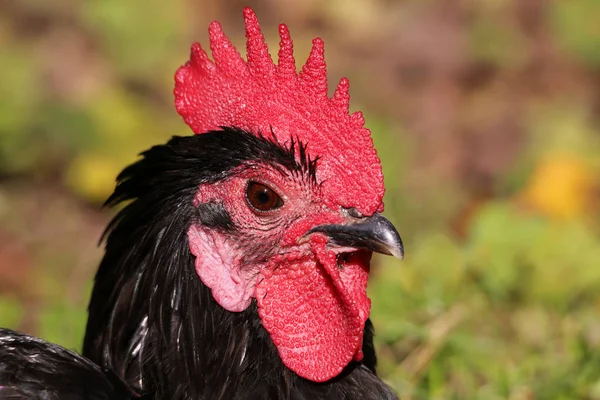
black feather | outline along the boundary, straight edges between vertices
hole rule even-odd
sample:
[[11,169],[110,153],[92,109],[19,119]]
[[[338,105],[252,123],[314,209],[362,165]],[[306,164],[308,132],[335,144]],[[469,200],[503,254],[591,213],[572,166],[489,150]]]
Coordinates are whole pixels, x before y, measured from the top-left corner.
[[222,203],[212,201],[201,204],[197,207],[198,215],[198,221],[205,226],[212,229],[224,231],[231,231],[234,229],[234,225],[229,214]]
[[193,257],[189,250],[186,232],[191,223],[202,223],[220,229],[235,229],[225,212],[217,204],[196,208],[192,201],[201,184],[217,182],[231,175],[239,168],[254,164],[269,164],[315,181],[316,161],[309,159],[302,143],[291,143],[288,147],[272,140],[233,128],[188,137],[175,137],[165,145],[154,147],[144,153],[142,159],[124,170],[118,178],[118,185],[106,204],[114,205],[124,201],[132,201],[116,215],[105,233],[106,251],[97,274],[89,308],[89,315],[83,354],[103,366],[114,370],[137,390],[153,394],[155,399],[311,399],[395,399],[394,393],[375,375],[375,355],[373,350],[371,324],[367,324],[364,345],[365,363],[351,363],[340,376],[331,381],[319,384],[301,378],[284,366],[269,335],[262,326],[255,303],[241,313],[228,312],[218,305],[195,273]]
[[141,398],[132,390],[116,375],[101,368],[89,360],[75,353],[57,345],[49,343],[37,338],[6,329],[0,329],[0,399],[25,399],[56,400],[60,399],[79,400],[120,400]]

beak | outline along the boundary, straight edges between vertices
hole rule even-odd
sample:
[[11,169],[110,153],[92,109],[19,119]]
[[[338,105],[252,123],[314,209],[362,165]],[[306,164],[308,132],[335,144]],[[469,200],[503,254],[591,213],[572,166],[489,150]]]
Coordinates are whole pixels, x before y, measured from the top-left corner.
[[378,213],[359,222],[348,224],[319,225],[313,228],[307,233],[321,233],[327,236],[333,244],[343,247],[352,247],[358,249],[364,249],[388,255],[391,255],[399,259],[403,259],[404,253],[403,244],[399,234],[391,222],[380,214]]

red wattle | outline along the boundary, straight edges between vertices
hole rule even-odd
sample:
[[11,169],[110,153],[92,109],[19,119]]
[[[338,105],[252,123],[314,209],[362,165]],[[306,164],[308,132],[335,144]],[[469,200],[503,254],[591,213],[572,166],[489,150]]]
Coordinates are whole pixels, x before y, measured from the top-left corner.
[[366,291],[369,269],[370,253],[353,253],[342,267],[338,266],[335,254],[325,251],[325,243],[313,243],[313,250],[318,257],[299,259],[293,256],[283,259],[276,260],[277,268],[264,267],[255,290],[255,295],[259,308],[259,313],[264,327],[269,332],[283,362],[289,368],[300,376],[313,381],[320,382],[326,381],[338,375],[349,362],[362,359],[362,344],[364,325],[370,311],[370,301],[367,296]]

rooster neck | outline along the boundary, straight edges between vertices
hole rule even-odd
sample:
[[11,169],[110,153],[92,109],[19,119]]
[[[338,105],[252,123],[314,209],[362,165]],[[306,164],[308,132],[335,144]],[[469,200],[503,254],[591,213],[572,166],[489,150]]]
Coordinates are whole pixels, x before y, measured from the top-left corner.
[[185,138],[174,138],[167,145],[155,147],[144,153],[142,159],[124,170],[115,191],[106,203],[113,204],[131,200],[116,216],[106,230],[106,252],[98,270],[89,307],[89,316],[83,350],[85,355],[102,366],[113,370],[140,391],[153,393],[155,399],[215,399],[394,398],[390,391],[373,373],[375,361],[369,322],[364,343],[365,362],[359,364],[351,364],[341,376],[325,384],[318,384],[302,379],[284,366],[271,339],[260,321],[255,301],[243,312],[228,312],[216,303],[210,291],[197,276],[186,233],[191,223],[203,223],[193,200],[199,185],[222,180],[238,166],[247,161],[277,163],[287,168],[316,168],[308,159],[297,164],[293,148],[288,149],[266,139],[239,130],[227,128],[222,132],[212,132]]

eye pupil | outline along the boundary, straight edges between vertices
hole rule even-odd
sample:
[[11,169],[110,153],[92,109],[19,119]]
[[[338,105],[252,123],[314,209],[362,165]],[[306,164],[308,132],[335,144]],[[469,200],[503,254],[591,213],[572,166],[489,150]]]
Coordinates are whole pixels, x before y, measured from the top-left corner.
[[253,209],[260,211],[269,211],[280,207],[283,203],[281,199],[276,192],[266,186],[256,182],[249,182],[246,193],[246,197],[249,204]]
[[259,193],[258,196],[260,202],[264,204],[268,203],[270,199],[269,193],[262,191],[264,192]]

